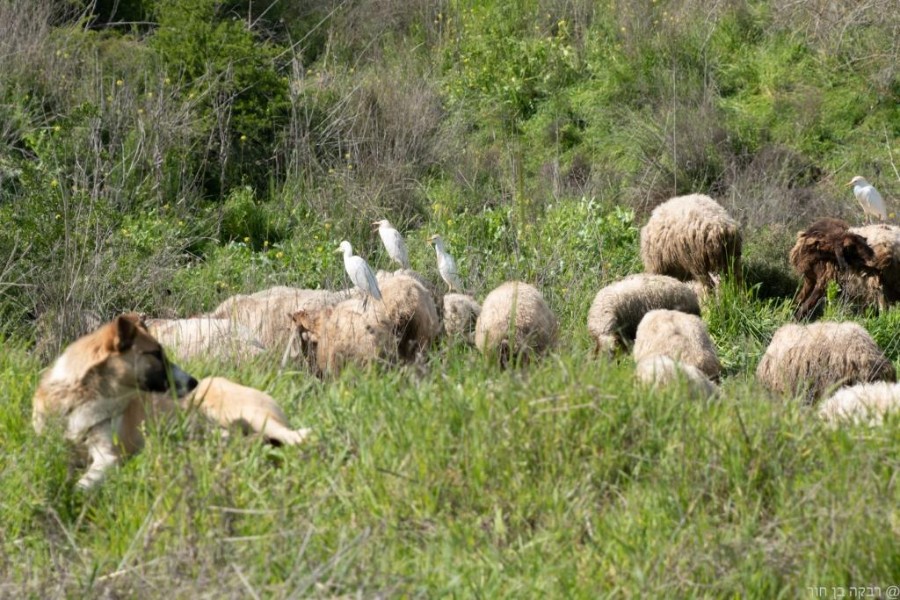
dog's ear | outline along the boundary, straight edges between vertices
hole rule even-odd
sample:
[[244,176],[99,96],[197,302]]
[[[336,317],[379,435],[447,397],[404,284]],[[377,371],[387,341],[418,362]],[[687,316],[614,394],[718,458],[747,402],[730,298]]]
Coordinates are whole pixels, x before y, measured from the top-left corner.
[[115,322],[116,334],[114,342],[114,350],[120,352],[124,352],[131,348],[138,333],[138,328],[140,324],[140,319],[137,315],[131,314],[126,314],[118,317]]

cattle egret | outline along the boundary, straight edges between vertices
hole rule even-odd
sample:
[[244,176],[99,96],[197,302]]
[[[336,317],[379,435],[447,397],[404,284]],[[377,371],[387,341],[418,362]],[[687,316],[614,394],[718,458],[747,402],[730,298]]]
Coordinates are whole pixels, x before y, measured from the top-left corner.
[[847,185],[853,187],[853,192],[857,200],[864,212],[867,223],[870,215],[878,218],[883,221],[887,218],[887,211],[883,200],[879,192],[861,176],[855,176]]
[[343,257],[345,270],[352,282],[359,290],[363,292],[363,308],[365,309],[367,301],[370,296],[376,300],[381,301],[382,297],[375,275],[369,266],[363,258],[353,255],[352,245],[346,240],[341,242],[339,248],[336,252],[343,253]]
[[455,261],[452,256],[446,252],[442,238],[436,234],[429,237],[429,242],[435,247],[437,259],[438,270],[443,280],[448,284],[448,292],[455,290],[462,291],[462,286]]
[[378,225],[378,232],[384,246],[390,258],[394,261],[400,264],[401,268],[405,269],[409,269],[408,251],[402,236],[390,223],[386,218],[381,220],[373,222],[372,225]]

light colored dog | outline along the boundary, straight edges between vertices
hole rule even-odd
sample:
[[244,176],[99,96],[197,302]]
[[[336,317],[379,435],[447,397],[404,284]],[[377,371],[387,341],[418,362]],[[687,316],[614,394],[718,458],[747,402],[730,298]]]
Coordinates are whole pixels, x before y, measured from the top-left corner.
[[168,361],[161,345],[149,333],[137,315],[130,314],[119,317],[71,344],[42,377],[33,399],[33,426],[40,434],[49,419],[58,418],[64,422],[66,437],[80,450],[86,450],[91,465],[76,485],[85,490],[100,482],[108,469],[119,462],[123,456],[136,452],[143,446],[142,425],[147,418],[168,414],[182,406],[194,406],[214,422],[226,427],[236,424],[260,433],[268,439],[289,445],[299,444],[308,434],[309,430],[291,430],[283,413],[272,398],[265,393],[214,376],[199,382]]

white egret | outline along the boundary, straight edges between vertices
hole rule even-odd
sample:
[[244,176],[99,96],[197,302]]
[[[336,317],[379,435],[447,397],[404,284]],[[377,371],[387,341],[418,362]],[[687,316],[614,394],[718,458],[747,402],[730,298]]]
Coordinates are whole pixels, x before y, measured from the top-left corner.
[[405,269],[409,269],[409,265],[408,252],[402,236],[397,229],[396,230],[386,218],[378,221],[373,222],[372,225],[378,225],[378,232],[384,246],[390,258],[400,264],[401,268]]
[[887,211],[883,200],[879,192],[868,182],[861,176],[855,176],[847,185],[853,187],[853,191],[856,198],[863,210],[868,223],[870,215],[878,218],[883,221],[887,219]]
[[346,240],[341,242],[339,248],[334,252],[339,253],[343,253],[343,257],[345,270],[353,283],[359,290],[363,292],[363,308],[365,309],[367,301],[370,296],[376,300],[381,301],[382,297],[375,275],[372,270],[363,258],[353,255],[352,245]]
[[438,270],[442,278],[448,284],[448,293],[454,290],[463,291],[462,284],[459,278],[458,270],[455,261],[451,255],[446,252],[442,238],[436,234],[429,237],[429,242],[435,247],[437,258],[437,262]]

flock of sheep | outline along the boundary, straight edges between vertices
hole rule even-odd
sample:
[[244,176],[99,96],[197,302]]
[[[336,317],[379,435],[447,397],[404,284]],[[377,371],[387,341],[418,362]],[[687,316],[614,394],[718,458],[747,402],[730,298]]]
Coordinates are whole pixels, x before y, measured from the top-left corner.
[[[455,263],[438,236],[432,236],[446,293],[409,268],[403,237],[385,221],[377,222],[385,248],[401,269],[375,274],[346,241],[341,245],[345,266],[355,288],[333,291],[276,287],[253,294],[232,296],[207,315],[190,319],[148,320],[149,331],[181,360],[200,354],[242,358],[273,349],[284,350],[282,362],[302,361],[318,374],[336,373],[348,363],[413,362],[426,353],[440,335],[464,339],[503,364],[526,362],[556,345],[559,323],[538,289],[522,281],[508,281],[489,293],[481,304],[462,292]],[[673,198],[654,209],[640,236],[640,253],[645,271],[611,283],[597,292],[586,322],[598,356],[611,357],[631,348],[637,380],[654,387],[683,381],[690,394],[705,398],[716,393],[721,367],[714,344],[701,317],[701,303],[715,291],[723,274],[740,278],[742,241],[739,224],[709,196],[695,194]],[[886,413],[900,409],[900,389],[894,367],[866,330],[852,321],[785,325],[776,332],[756,371],[757,380],[775,394],[800,396],[812,405],[839,387],[831,397],[819,403],[819,416],[830,421],[846,420],[880,423]],[[823,219],[799,234],[789,260],[802,279],[796,316],[802,319],[814,314],[832,280],[845,291],[882,306],[900,298],[900,226],[876,225],[854,228],[837,219]]]

